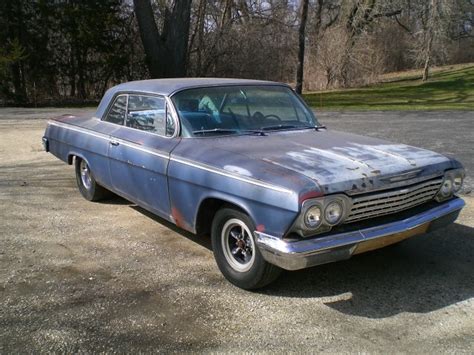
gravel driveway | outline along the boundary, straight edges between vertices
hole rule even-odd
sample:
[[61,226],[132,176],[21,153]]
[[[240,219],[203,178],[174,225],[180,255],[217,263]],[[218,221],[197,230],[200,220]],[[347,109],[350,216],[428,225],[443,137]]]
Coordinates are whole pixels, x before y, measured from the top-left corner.
[[[346,261],[295,272],[285,272],[276,283],[259,292],[248,292],[235,288],[223,279],[213,260],[209,238],[192,236],[120,198],[102,203],[89,203],[76,190],[73,168],[42,152],[40,141],[47,117],[66,112],[89,114],[88,110],[40,109],[0,109],[0,353],[37,352],[75,352],[200,351],[409,352],[474,352],[474,198],[465,194],[467,205],[457,222],[446,229],[409,240],[402,244],[358,256]],[[473,176],[473,112],[347,113],[324,112],[319,115],[322,122],[332,128],[376,136],[452,154],[459,158]],[[466,190],[472,189],[473,180],[470,176]]]

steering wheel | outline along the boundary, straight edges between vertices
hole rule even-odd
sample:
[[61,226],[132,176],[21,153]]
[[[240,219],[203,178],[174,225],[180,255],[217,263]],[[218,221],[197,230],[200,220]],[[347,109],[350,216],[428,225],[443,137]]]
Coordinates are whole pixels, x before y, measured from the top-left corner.
[[262,121],[266,118],[265,117],[261,112],[257,111],[252,115],[252,119],[256,121]]
[[268,114],[270,115],[265,115],[264,118],[267,119],[274,119],[280,122],[281,122],[281,118],[278,116],[274,114]]
[[232,118],[237,128],[240,128],[240,125],[236,116],[233,111],[232,111],[230,107],[229,106],[228,110],[231,115]]

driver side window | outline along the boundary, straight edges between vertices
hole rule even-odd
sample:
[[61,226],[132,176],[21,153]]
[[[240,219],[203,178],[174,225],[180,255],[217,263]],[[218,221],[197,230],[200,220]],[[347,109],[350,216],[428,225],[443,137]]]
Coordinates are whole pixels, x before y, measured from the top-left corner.
[[135,95],[129,95],[127,116],[126,117],[126,126],[133,128],[158,134],[164,136],[166,133],[166,107],[165,98],[157,96]]

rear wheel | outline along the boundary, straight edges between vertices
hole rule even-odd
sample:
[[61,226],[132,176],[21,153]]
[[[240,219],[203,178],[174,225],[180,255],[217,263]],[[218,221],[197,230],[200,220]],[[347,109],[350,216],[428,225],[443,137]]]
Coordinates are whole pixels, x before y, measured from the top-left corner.
[[264,260],[255,242],[253,234],[255,227],[249,216],[241,212],[231,208],[223,208],[217,212],[213,220],[211,236],[214,255],[218,266],[223,275],[232,283],[238,287],[245,289],[255,289],[263,287],[274,281],[279,276],[281,269],[274,265],[270,264]]
[[99,185],[94,178],[89,166],[85,160],[76,157],[75,162],[76,181],[80,192],[83,197],[90,201],[98,201],[107,198],[111,196],[111,192]]

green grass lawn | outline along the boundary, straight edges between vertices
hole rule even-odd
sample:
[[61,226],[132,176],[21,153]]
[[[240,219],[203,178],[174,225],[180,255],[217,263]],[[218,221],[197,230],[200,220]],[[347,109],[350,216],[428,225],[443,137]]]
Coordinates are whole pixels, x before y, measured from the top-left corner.
[[421,74],[405,73],[389,76],[391,80],[378,84],[363,88],[307,93],[302,94],[305,100],[311,107],[320,110],[328,109],[359,110],[474,110],[474,64],[445,67],[434,70],[428,82],[422,82]]

